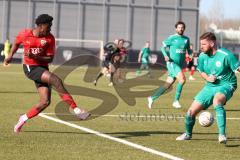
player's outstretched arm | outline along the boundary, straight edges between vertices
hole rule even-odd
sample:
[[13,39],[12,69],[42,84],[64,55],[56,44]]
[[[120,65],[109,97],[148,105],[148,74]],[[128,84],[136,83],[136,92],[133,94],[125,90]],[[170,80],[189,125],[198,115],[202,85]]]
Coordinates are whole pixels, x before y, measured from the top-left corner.
[[5,66],[6,66],[10,63],[12,59],[14,54],[15,54],[18,49],[20,45],[21,44],[18,44],[14,42],[14,44],[13,44],[11,49],[7,57],[5,57],[3,64]]
[[169,58],[166,51],[166,47],[163,46],[161,49],[161,51],[164,57],[166,62],[169,61]]
[[141,62],[142,52],[142,51],[139,52],[138,60],[139,64]]

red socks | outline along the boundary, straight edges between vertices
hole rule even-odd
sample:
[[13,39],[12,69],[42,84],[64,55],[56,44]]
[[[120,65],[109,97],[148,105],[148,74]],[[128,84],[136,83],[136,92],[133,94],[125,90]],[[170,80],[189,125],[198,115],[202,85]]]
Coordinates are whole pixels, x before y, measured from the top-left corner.
[[67,94],[61,94],[60,96],[62,100],[66,102],[72,109],[76,108],[77,106],[73,99],[71,95]]
[[28,119],[30,119],[38,115],[40,112],[36,107],[32,107],[26,115],[27,115]]
[[191,70],[190,73],[190,75],[193,75],[195,71],[196,70]]
[[[76,108],[77,106],[73,99],[71,95],[67,94],[63,94],[59,96],[62,98],[61,99],[67,103],[72,109]],[[38,115],[41,111],[38,110],[37,107],[33,106],[28,112],[26,115],[27,115],[28,119],[30,119]]]

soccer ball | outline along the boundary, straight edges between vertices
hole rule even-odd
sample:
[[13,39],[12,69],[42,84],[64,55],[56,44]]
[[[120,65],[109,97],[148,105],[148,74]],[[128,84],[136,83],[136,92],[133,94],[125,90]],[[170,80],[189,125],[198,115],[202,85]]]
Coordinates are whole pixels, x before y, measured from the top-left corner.
[[201,113],[200,113],[199,117],[199,121],[200,125],[204,127],[208,127],[212,125],[214,121],[214,117],[212,113],[205,111]]

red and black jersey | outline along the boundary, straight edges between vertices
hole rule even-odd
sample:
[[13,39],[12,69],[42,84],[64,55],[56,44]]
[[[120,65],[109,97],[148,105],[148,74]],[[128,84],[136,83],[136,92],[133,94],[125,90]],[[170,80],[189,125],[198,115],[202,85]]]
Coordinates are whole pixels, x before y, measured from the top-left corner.
[[192,58],[188,55],[190,54],[186,54],[185,61],[188,63],[192,61]]
[[121,56],[125,56],[127,53],[126,48],[124,47],[120,48],[119,47],[120,51],[119,52]]
[[55,40],[54,36],[50,33],[50,34],[44,37],[35,37],[33,34],[33,30],[31,29],[25,29],[21,31],[20,31],[16,37],[15,42],[17,44],[22,44],[24,49],[24,59],[23,63],[28,65],[43,66],[48,66],[48,63],[44,62],[41,62],[37,60],[29,58],[26,54],[26,53],[33,54],[37,54],[40,56],[54,56],[55,52]]

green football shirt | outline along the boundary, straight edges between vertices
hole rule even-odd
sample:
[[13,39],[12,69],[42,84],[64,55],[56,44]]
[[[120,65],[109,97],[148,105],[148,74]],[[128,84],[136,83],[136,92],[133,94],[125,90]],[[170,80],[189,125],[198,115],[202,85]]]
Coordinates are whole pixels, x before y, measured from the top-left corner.
[[150,49],[148,48],[142,48],[141,52],[142,52],[141,58],[144,64],[145,63],[147,63],[144,61],[148,60],[148,56],[150,55]]
[[[170,61],[175,63],[181,67],[182,69],[185,60],[186,54],[186,50],[191,56],[192,52],[190,48],[190,41],[188,37],[183,35],[182,35],[175,34],[170,36],[165,40],[163,42],[163,46],[161,50],[165,58],[165,56],[168,56],[170,59]],[[166,53],[166,48],[169,48],[169,51],[167,52]]]
[[204,72],[208,75],[213,75],[217,77],[217,79],[214,83],[208,81],[206,85],[211,86],[219,86],[227,84],[235,88],[237,87],[237,79],[234,72],[236,71],[239,66],[238,60],[236,58],[233,54],[233,53],[228,50],[224,48],[220,48],[222,49],[218,49],[214,55],[210,56],[204,53],[201,53],[198,59],[198,64],[197,68],[200,72]]

